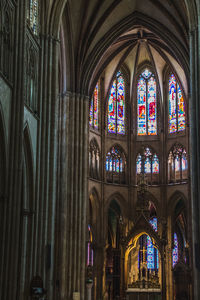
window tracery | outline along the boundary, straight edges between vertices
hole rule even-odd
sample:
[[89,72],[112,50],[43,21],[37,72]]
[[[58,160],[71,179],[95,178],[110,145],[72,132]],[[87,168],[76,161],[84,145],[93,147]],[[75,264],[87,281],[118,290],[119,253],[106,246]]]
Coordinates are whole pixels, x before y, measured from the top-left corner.
[[139,175],[143,173],[145,174],[149,184],[157,183],[159,178],[158,179],[159,171],[159,160],[157,154],[152,151],[149,147],[145,147],[147,148],[143,148],[142,152],[141,152],[137,155],[136,162],[136,172],[138,180],[140,176]]
[[90,143],[89,156],[89,169],[90,177],[98,180],[99,178],[100,180],[100,151],[97,143],[95,139],[92,139]]
[[99,128],[99,113],[100,107],[99,109],[100,97],[100,85],[98,81],[95,87],[93,95],[91,101],[90,108],[90,112],[89,121],[90,127],[91,127],[98,130]]
[[140,75],[138,79],[137,86],[137,132],[138,136],[151,135],[157,135],[157,87],[156,80],[154,74],[147,69],[145,69]]
[[173,133],[180,132],[185,130],[185,104],[182,91],[180,85],[177,80],[174,74],[171,74],[169,78],[169,133]]
[[125,83],[124,78],[121,72],[119,71],[113,81],[108,101],[108,112],[107,123],[108,131],[109,133],[113,133],[123,135],[125,134]]
[[125,178],[126,164],[126,160],[124,152],[119,148],[121,147],[113,146],[106,156],[106,177],[108,182],[119,183],[125,183]]
[[175,144],[171,150],[170,150],[168,158],[168,182],[179,182],[183,180],[187,179],[187,156],[186,151],[183,146],[179,144]]

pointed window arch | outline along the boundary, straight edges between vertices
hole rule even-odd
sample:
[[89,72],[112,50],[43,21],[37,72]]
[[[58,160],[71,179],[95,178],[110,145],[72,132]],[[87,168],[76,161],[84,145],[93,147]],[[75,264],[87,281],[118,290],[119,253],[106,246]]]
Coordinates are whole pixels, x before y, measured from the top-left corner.
[[178,258],[178,238],[176,233],[174,233],[174,247],[172,251],[172,263],[173,267],[177,264],[179,256]]
[[169,133],[173,133],[180,132],[185,130],[185,104],[182,91],[180,85],[177,80],[174,74],[171,74],[169,78],[169,97],[168,95],[169,103]]
[[126,160],[124,152],[121,148],[117,146],[113,146],[107,154],[106,157],[106,174],[107,180],[108,182],[121,183],[125,183],[126,162]]
[[90,143],[89,152],[89,171],[90,177],[96,179],[100,179],[100,151],[97,142],[95,138],[93,138]]
[[145,69],[140,75],[138,79],[137,86],[137,132],[138,136],[151,135],[157,135],[157,86],[156,82],[155,75],[152,73],[147,69]]
[[188,170],[187,161],[187,156],[186,151],[182,145],[180,144],[175,144],[171,149],[168,156],[168,182],[179,182],[183,180],[187,179],[187,168]]
[[35,35],[39,34],[38,33],[38,31],[39,23],[38,25],[39,17],[38,19],[39,9],[39,1],[37,0],[29,0],[29,5],[28,9],[27,18],[29,22],[29,25]]
[[125,134],[125,83],[124,78],[121,72],[119,71],[113,81],[108,101],[108,115],[107,120],[108,118],[108,125],[107,123],[109,133],[113,133],[123,135]]
[[[149,269],[158,270],[159,266],[159,260],[158,249],[153,245],[152,240],[149,235],[148,237],[147,235],[147,268]],[[157,217],[153,217],[149,222],[153,229],[157,232],[158,228],[157,221]]]
[[139,176],[143,171],[146,176],[149,184],[157,183],[159,178],[158,179],[159,171],[159,160],[157,154],[153,152],[153,150],[148,147],[144,147],[137,156],[136,161],[136,172],[138,176],[138,180],[139,180]]
[[91,100],[90,109],[89,121],[90,127],[91,127],[98,130],[99,128],[99,114],[100,94],[100,84],[98,81],[95,87],[93,95]]

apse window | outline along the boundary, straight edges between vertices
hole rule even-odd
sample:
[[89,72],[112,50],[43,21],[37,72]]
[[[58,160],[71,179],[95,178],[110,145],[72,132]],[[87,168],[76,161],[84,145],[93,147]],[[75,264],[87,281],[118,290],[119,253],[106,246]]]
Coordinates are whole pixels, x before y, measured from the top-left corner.
[[107,123],[107,125],[108,133],[112,133],[120,135],[125,135],[125,83],[124,78],[121,72],[119,71],[116,76],[112,83],[108,101]]
[[136,161],[136,166],[137,182],[139,183],[141,175],[142,174],[144,174],[148,182],[148,184],[157,184],[159,179],[158,174],[159,176],[159,159],[157,155],[153,150],[148,147],[144,147],[137,156]]
[[186,151],[184,148],[181,144],[175,144],[171,149],[169,153],[168,160],[168,182],[171,183],[179,182],[183,181],[187,179],[187,168],[188,170],[187,155]]
[[154,74],[147,69],[145,69],[141,74],[138,79],[137,86],[137,132],[138,136],[153,135],[151,136],[157,135],[157,89],[156,80]]
[[99,111],[100,93],[100,85],[98,81],[97,83],[94,90],[90,105],[89,123],[90,127],[97,130],[99,129]]
[[118,183],[125,183],[125,178],[126,160],[125,155],[123,151],[120,147],[115,146],[111,148],[111,150],[107,153],[106,158],[106,176],[107,182]]
[[185,129],[185,104],[181,87],[176,78],[174,74],[171,74],[169,78],[169,133],[171,134],[184,131]]

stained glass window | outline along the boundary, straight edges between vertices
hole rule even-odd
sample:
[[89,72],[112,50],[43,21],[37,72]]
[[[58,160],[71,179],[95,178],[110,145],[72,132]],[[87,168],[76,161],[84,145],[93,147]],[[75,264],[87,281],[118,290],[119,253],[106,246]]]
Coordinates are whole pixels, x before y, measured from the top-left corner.
[[[159,260],[158,249],[155,248],[152,242],[152,240],[148,235],[147,238],[147,268],[150,269],[158,269],[159,267]],[[149,223],[150,223],[153,229],[157,232],[157,218],[155,217],[151,219],[150,219]]]
[[169,133],[173,133],[178,132],[185,130],[185,105],[181,88],[179,84],[176,79],[175,75],[171,74],[169,78]]
[[137,158],[136,165],[136,170],[137,174],[140,174],[142,170],[141,171],[142,167],[142,158],[140,154],[139,154]]
[[97,83],[91,100],[90,109],[89,123],[91,127],[98,130],[99,126],[99,83]]
[[154,76],[147,68],[140,76],[138,80],[137,89],[137,117],[138,135],[156,135],[157,133],[157,96],[156,81]]
[[115,133],[123,135],[125,134],[125,84],[124,79],[121,73],[122,72],[118,72],[112,84],[108,101],[108,132],[111,133]]
[[159,173],[159,161],[157,156],[156,153],[153,157],[152,164],[152,173],[156,174]]
[[110,181],[118,183],[121,182],[122,184],[125,179],[125,173],[126,161],[124,152],[119,148],[116,146],[114,147],[112,147],[110,151],[107,153],[106,158],[106,167],[107,179],[110,183]]
[[177,235],[178,234],[174,233],[174,248],[172,252],[172,261],[173,267],[175,266],[178,261],[178,240]]
[[168,178],[169,182],[180,181],[187,178],[187,167],[188,169],[187,162],[187,156],[186,151],[183,147],[182,145],[176,143],[172,148],[170,151],[168,158]]
[[[159,160],[157,155],[148,147],[142,149],[142,152],[139,153],[136,160],[136,172],[137,174],[141,174],[143,171],[147,176],[148,177],[147,179],[149,184],[153,184],[157,182],[158,180],[158,176],[155,174],[159,174]],[[139,177],[138,175],[138,180],[140,180]]]
[[38,9],[39,3],[38,5],[38,0],[30,0],[29,10],[29,14],[28,16],[30,28],[31,28],[34,34],[37,34],[38,32],[38,15],[39,7]]
[[144,167],[144,172],[147,173],[151,173],[151,161],[149,157],[148,156],[145,160]]

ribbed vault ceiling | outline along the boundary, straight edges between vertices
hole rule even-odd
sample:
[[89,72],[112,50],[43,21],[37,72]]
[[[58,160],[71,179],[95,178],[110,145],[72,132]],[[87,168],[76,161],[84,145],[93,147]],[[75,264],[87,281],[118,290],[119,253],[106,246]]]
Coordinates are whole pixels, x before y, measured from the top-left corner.
[[[187,93],[187,82],[185,74],[189,74],[189,50],[188,31],[189,29],[187,11],[183,0],[115,0],[99,0],[86,1],[68,0],[64,13],[62,24],[65,43],[66,61],[70,61],[71,71],[69,75],[70,81],[66,85],[71,89],[84,89],[91,94],[96,81],[105,68],[105,76],[111,76],[112,72],[117,65],[123,62],[126,64],[132,78],[136,67],[145,61],[149,61],[157,69],[159,80],[162,80],[162,71],[166,63],[174,68],[180,78],[186,93]],[[77,71],[72,77],[73,70]],[[82,86],[77,86],[80,81]]]

